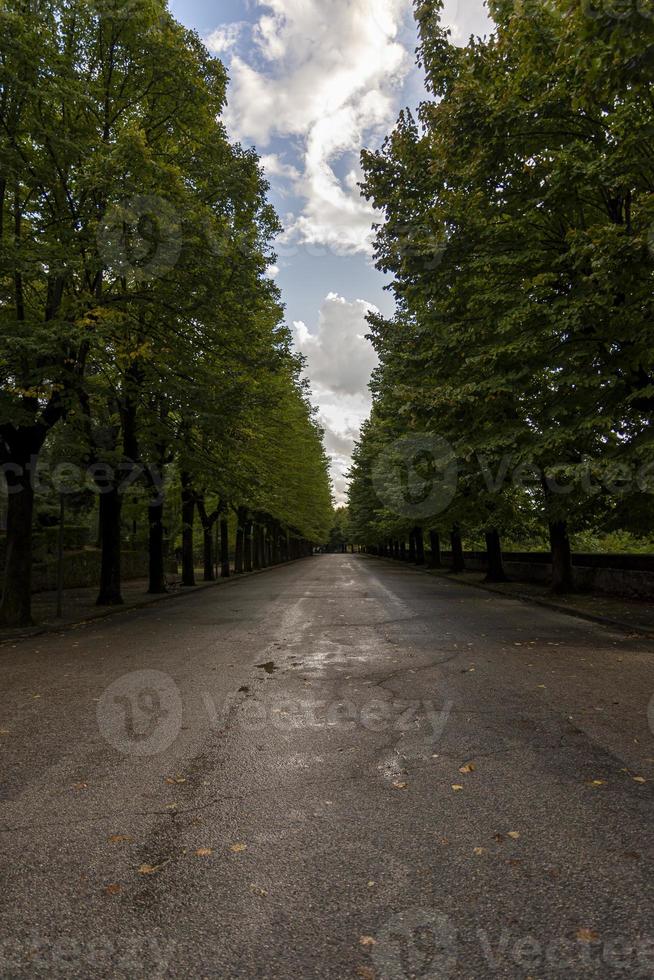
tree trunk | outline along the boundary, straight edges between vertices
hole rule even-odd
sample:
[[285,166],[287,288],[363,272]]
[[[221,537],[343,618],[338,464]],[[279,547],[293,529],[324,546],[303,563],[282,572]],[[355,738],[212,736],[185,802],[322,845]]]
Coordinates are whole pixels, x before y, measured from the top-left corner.
[[406,543],[403,539],[400,544],[400,561],[407,561],[407,554]]
[[415,563],[416,559],[416,541],[413,529],[412,531],[409,532],[409,538],[408,561],[411,563]]
[[450,534],[452,557],[452,571],[456,573],[461,572],[465,570],[465,565],[461,535],[459,526],[455,525]]
[[186,473],[181,473],[182,489],[182,585],[186,587],[195,586],[194,555],[194,535],[195,495],[192,489],[190,476]]
[[552,591],[558,594],[571,593],[574,589],[571,550],[566,521],[555,521],[550,523],[549,527],[552,563],[552,578],[551,585]]
[[415,550],[416,551],[415,564],[421,566],[425,564],[424,545],[424,535],[422,527],[416,527],[414,530]]
[[488,566],[485,581],[490,583],[495,582],[505,582],[508,580],[504,569],[500,536],[497,529],[493,528],[485,532],[487,559]]
[[16,470],[20,470],[20,474],[6,473],[9,494],[7,504],[7,548],[4,575],[4,586],[0,608],[0,626],[26,626],[31,624],[31,577],[32,555],[32,530],[34,499],[34,489],[28,465],[17,465]]
[[250,573],[252,572],[253,564],[253,522],[249,519],[245,521],[244,528],[244,564],[245,572]]
[[430,548],[430,568],[434,569],[441,568],[441,550],[440,537],[439,533],[433,530],[429,530]]
[[258,522],[253,525],[253,566],[255,570],[259,570],[262,568],[261,539],[261,526]]
[[164,541],[163,512],[163,501],[159,492],[156,499],[150,502],[149,507],[149,583],[148,594],[162,594],[167,591],[165,577],[163,545]]
[[211,582],[215,580],[213,550],[213,524],[207,526],[203,526],[203,580],[206,582]]
[[230,576],[229,548],[228,529],[228,521],[226,517],[220,519],[220,554],[221,576],[226,578]]
[[99,516],[101,548],[101,562],[100,591],[95,605],[102,606],[123,605],[121,590],[121,524],[122,498],[116,486],[105,486],[99,497]]
[[279,549],[279,528],[276,522],[272,526],[272,564],[278,564],[280,560]]
[[235,573],[239,574],[243,573],[244,567],[244,540],[245,536],[244,525],[245,520],[244,515],[243,508],[238,508],[237,513],[236,550],[235,548]]

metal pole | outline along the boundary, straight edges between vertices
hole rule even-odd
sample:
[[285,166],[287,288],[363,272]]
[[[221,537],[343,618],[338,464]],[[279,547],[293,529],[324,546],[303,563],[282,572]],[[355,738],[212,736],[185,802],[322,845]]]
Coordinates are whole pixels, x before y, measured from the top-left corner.
[[63,562],[64,554],[64,533],[65,501],[64,494],[60,492],[60,507],[58,537],[57,566],[57,609],[56,614],[57,618],[62,618],[63,614],[63,596],[64,574]]

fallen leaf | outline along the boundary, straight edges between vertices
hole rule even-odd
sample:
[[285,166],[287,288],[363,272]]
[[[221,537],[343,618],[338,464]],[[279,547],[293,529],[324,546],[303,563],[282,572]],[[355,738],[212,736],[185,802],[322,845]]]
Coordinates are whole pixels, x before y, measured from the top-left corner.
[[357,975],[363,980],[375,980],[375,973],[371,968],[363,966],[357,967]]
[[576,938],[581,941],[589,943],[599,939],[600,937],[598,933],[588,928],[579,928],[576,934]]
[[501,833],[496,833],[494,836],[494,840],[498,842],[503,842],[505,839],[504,835],[500,834]]
[[467,774],[475,771],[476,767],[474,763],[471,762],[460,767],[458,771],[463,774]]
[[116,834],[108,837],[108,842],[112,844],[127,843],[132,843],[132,839],[129,835]]
[[247,845],[243,843],[235,843],[230,846],[230,850],[235,853],[241,853],[247,849]]
[[646,779],[644,777],[640,776],[634,776],[633,779],[635,781],[642,784],[642,783],[646,783]]
[[397,781],[392,783],[393,787],[397,789],[404,790],[408,788],[408,784],[405,782],[401,782]]
[[166,777],[165,782],[168,784],[182,784],[186,782],[186,778],[178,776],[173,777]]
[[376,941],[373,936],[365,935],[361,936],[359,941],[362,946],[371,946],[376,945]]
[[171,859],[169,858],[164,861],[158,865],[152,865],[145,863],[140,866],[138,870],[139,874],[146,875],[150,875],[158,873],[161,870],[169,863]]
[[80,791],[84,789],[88,788],[88,784],[85,782],[78,782],[80,783],[73,784],[73,789],[77,791]]
[[508,832],[507,836],[515,840],[519,839],[520,837],[520,833],[516,831],[512,831]]
[[268,895],[267,889],[251,884],[250,888],[252,892],[260,897],[264,897]]
[[475,847],[474,850],[474,854],[477,856],[481,856],[484,852],[484,848],[480,847]]
[[7,729],[0,729],[0,736],[8,736],[10,733],[11,732]]
[[451,789],[455,792],[462,791],[464,787],[462,785],[456,784],[452,784]]
[[204,847],[206,848],[198,848],[195,852],[196,856],[205,857],[209,856],[213,854],[213,849]]
[[120,893],[122,889],[120,884],[113,883],[105,886],[105,892],[110,895],[115,895]]
[[624,852],[624,857],[631,860],[640,860],[641,856],[639,852],[632,851]]
[[598,779],[594,779],[596,780],[589,781],[586,785],[593,786],[597,786],[595,787],[606,785],[606,780]]
[[372,880],[369,880],[367,884],[369,888],[371,888],[375,886],[376,882]]

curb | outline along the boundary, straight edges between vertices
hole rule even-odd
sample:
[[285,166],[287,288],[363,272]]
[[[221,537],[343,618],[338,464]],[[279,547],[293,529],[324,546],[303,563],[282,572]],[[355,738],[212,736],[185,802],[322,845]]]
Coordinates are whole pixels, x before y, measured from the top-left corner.
[[135,610],[145,609],[165,601],[188,597],[216,587],[234,585],[243,580],[303,561],[312,556],[306,556],[263,568],[241,573],[232,573],[229,578],[219,578],[212,582],[201,582],[192,587],[181,587],[177,590],[143,599],[131,604],[108,607],[89,618],[63,623],[26,627],[24,631],[6,636],[0,636],[0,649],[8,643],[14,643],[44,635],[69,631],[103,621],[110,617],[122,614],[126,615]]
[[457,584],[490,592],[508,599],[512,599],[541,606],[560,613],[632,634],[637,633],[646,637],[654,637],[654,627],[645,627],[578,609],[537,596],[526,593],[514,592],[506,592],[494,585],[451,578],[448,571],[412,565],[407,562],[399,562],[394,559],[379,556],[363,554],[362,557],[398,565],[437,578],[441,578]]

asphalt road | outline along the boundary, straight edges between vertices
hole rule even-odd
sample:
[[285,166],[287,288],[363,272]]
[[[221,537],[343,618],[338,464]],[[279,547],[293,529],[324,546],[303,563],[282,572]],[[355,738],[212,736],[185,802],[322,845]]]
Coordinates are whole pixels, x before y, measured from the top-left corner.
[[365,557],[324,555],[67,632],[0,647],[0,977],[422,978],[654,976],[652,886],[654,757],[652,644],[593,624]]

